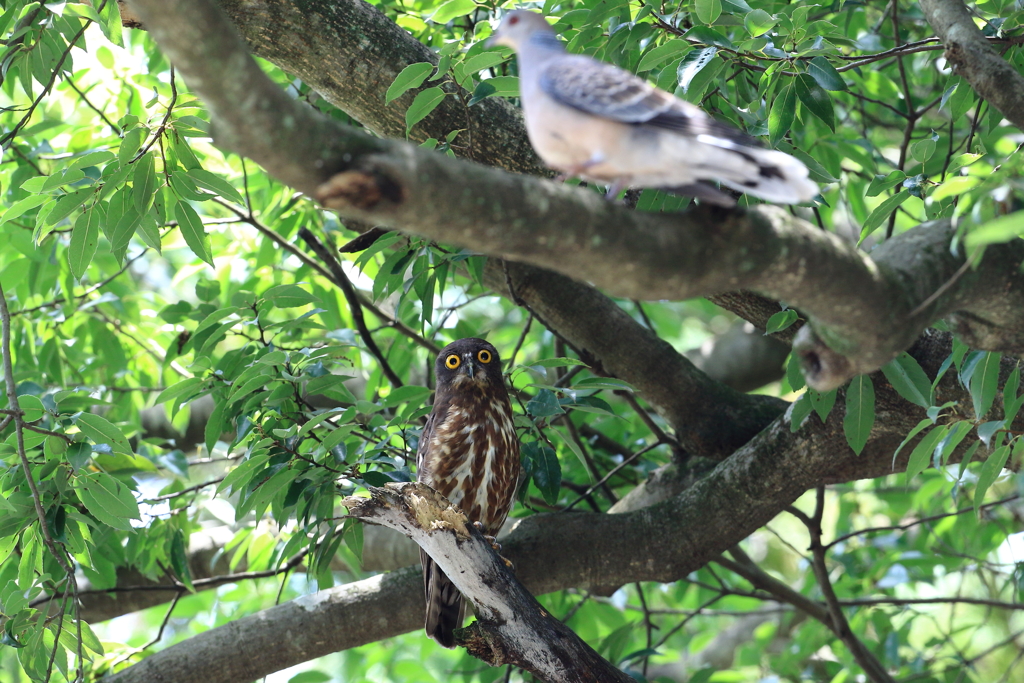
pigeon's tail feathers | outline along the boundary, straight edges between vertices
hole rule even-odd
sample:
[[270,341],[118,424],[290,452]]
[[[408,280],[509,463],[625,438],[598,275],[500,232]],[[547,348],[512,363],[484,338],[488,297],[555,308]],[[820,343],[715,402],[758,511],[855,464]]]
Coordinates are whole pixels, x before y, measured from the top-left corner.
[[453,648],[455,644],[453,629],[461,627],[464,615],[462,595],[448,577],[424,551],[420,550],[421,561],[423,569],[424,587],[426,603],[425,630],[428,635],[446,648]]
[[807,202],[814,198],[819,192],[817,184],[808,178],[808,168],[797,158],[780,151],[738,144],[732,140],[702,134],[697,140],[722,150],[715,157],[714,175],[723,185],[744,193],[772,202],[789,204]]

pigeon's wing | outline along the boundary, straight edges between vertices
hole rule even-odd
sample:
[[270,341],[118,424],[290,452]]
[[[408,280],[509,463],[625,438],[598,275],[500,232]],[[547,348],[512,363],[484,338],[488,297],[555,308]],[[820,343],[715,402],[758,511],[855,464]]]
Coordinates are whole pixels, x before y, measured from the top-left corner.
[[643,124],[695,137],[705,135],[745,146],[760,147],[761,142],[730,125],[713,119],[697,107],[651,85],[642,79],[613,65],[597,61],[583,55],[565,55],[549,61],[540,74],[540,87],[548,96],[562,104],[595,116],[631,124]]

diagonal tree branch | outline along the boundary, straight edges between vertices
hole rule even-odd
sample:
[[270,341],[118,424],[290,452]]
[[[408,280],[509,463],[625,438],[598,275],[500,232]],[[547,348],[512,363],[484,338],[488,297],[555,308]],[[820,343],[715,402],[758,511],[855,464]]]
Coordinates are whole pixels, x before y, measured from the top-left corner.
[[921,0],[921,9],[927,22],[931,25],[945,46],[945,56],[953,70],[962,76],[981,97],[988,101],[1018,128],[1024,130],[1024,77],[1009,63],[997,54],[976,24],[962,0]]
[[134,5],[154,36],[210,108],[217,144],[261,162],[277,179],[316,196],[344,215],[395,227],[486,253],[526,262],[600,285],[624,297],[679,299],[746,288],[799,307],[811,322],[798,343],[809,385],[826,391],[854,376],[878,368],[908,346],[935,318],[965,310],[973,327],[984,329],[975,346],[1015,354],[1024,349],[1024,277],[1017,271],[1024,255],[1024,244],[988,250],[981,268],[967,275],[925,307],[920,306],[960,268],[964,258],[949,253],[952,230],[947,222],[929,223],[888,242],[871,258],[836,237],[771,206],[746,212],[703,209],[676,216],[638,213],[604,201],[594,193],[480,167],[402,143],[375,139],[333,122],[288,97],[255,65],[224,16],[207,1],[184,0],[172,6],[152,0],[135,0]]
[[384,489],[371,489],[371,498],[347,498],[343,503],[354,517],[400,531],[417,542],[449,576],[463,595],[473,603],[478,621],[455,637],[470,653],[494,666],[513,664],[550,683],[626,682],[634,680],[600,656],[563,623],[546,612],[504,564],[481,533],[470,525],[466,516],[434,490],[420,483],[388,484]]
[[[626,498],[618,504],[622,514],[573,513],[537,515],[522,519],[504,541],[502,553],[516,564],[516,577],[535,595],[568,588],[613,587],[637,581],[675,582],[710,561],[765,524],[810,488],[905,471],[908,458],[919,437],[902,450],[894,464],[893,453],[908,431],[923,417],[923,409],[908,404],[886,385],[876,381],[876,423],[868,443],[859,457],[847,446],[842,427],[843,403],[840,399],[824,425],[814,415],[794,434],[784,414],[705,478],[679,486],[678,479],[661,491],[657,505],[651,499]],[[168,648],[110,678],[110,683],[145,683],[171,681],[178,683],[245,683],[296,663],[421,628],[423,609],[420,570],[415,567],[324,591],[235,621]],[[932,372],[949,353],[950,335],[928,335],[918,345],[926,371]],[[969,395],[949,373],[937,387],[937,400],[970,402]],[[967,446],[962,445],[949,458],[956,463]],[[991,419],[1000,419],[998,400]],[[1014,429],[1024,425],[1024,417],[1018,417]]]

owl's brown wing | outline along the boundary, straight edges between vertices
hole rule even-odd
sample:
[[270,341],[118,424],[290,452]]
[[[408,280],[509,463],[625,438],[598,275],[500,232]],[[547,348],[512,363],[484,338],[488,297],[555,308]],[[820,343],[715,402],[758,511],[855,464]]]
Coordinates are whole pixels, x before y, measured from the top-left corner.
[[[425,617],[425,632],[443,646],[449,648],[455,647],[453,630],[461,626],[463,619],[463,603],[462,596],[454,585],[428,554],[420,548],[426,608]],[[448,406],[447,402],[438,402],[428,417],[421,434],[417,451],[417,480],[432,485],[430,478],[431,465],[429,452],[433,435],[438,425],[444,421]]]

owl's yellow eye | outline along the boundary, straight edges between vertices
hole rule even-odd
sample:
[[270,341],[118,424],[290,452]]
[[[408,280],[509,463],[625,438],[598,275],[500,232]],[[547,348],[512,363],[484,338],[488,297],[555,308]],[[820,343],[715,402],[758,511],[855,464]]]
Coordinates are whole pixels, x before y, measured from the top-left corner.
[[458,355],[452,354],[446,358],[445,363],[446,367],[453,370],[459,368],[461,361]]
[[485,364],[491,362],[492,358],[492,355],[490,351],[486,349],[481,349],[478,353],[477,357],[480,362]]

